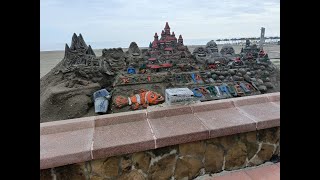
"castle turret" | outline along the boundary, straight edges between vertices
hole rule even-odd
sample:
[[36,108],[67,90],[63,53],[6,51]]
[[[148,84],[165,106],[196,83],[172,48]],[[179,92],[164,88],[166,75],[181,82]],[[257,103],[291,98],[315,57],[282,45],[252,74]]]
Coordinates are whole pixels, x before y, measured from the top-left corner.
[[158,36],[156,32],[154,36],[154,41],[158,42],[156,41],[158,41]]
[[161,35],[161,39],[164,39],[165,38],[165,34],[164,30],[162,30]]
[[178,42],[178,44],[183,46],[183,39],[181,35],[179,35]]
[[177,42],[177,38],[175,37],[175,33],[173,31],[172,33],[171,37],[172,35],[172,39],[176,44]]

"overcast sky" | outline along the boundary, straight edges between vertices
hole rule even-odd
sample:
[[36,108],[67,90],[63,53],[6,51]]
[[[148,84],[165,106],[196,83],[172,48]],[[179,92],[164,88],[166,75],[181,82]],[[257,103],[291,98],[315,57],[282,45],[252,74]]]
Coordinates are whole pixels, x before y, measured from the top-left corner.
[[152,39],[155,32],[160,34],[165,25],[165,22],[169,22],[171,29],[177,35],[182,34],[186,44],[195,44],[204,43],[210,39],[225,38],[250,37],[259,37],[261,26],[266,28],[265,36],[280,36],[280,0],[216,0],[185,0],[181,1],[169,0],[154,1],[150,0],[40,0],[40,50],[47,50],[64,49],[65,42],[70,45],[71,39],[73,33],[81,33],[87,43],[92,45],[93,48],[128,47],[131,41],[135,41],[141,47],[146,47]]

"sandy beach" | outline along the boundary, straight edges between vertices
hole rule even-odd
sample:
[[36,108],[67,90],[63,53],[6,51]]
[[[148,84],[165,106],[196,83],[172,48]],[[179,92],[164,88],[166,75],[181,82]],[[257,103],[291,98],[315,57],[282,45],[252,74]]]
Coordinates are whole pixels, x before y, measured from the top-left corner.
[[[62,51],[40,51],[40,78],[44,76],[46,74],[58,63],[63,59],[64,55],[64,50],[60,50]],[[264,45],[264,50],[268,53],[269,57],[276,65],[280,65],[280,45]],[[240,53],[241,49],[244,46],[236,45],[232,45],[236,53]],[[102,49],[95,49],[94,51],[97,57],[102,55]],[[189,49],[190,52],[193,52],[194,49],[200,45],[187,45]],[[220,50],[223,45],[218,45],[218,49]],[[127,51],[128,48],[123,48],[123,51]]]

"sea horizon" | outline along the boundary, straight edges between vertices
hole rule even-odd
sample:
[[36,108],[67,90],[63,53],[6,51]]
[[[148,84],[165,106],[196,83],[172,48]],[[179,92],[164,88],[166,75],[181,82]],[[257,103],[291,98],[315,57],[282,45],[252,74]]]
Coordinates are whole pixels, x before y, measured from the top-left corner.
[[[112,41],[92,42],[89,41],[85,44],[90,45],[93,49],[116,48],[122,47],[120,48],[129,48],[130,43],[132,42],[136,42],[139,48],[145,48],[149,46],[150,41],[130,41],[125,42],[117,41]],[[213,39],[185,39],[183,43],[187,46],[195,46],[204,45],[211,40],[214,40],[218,45],[229,44],[242,44],[245,42],[243,41],[216,41],[219,38]],[[40,52],[55,51],[64,51],[65,47],[65,44],[71,45],[71,41],[66,43],[52,43],[40,44]],[[268,43],[273,41],[274,42],[278,41],[279,39],[274,40],[266,39],[265,42]],[[254,40],[253,39],[252,43],[257,43],[260,41]]]

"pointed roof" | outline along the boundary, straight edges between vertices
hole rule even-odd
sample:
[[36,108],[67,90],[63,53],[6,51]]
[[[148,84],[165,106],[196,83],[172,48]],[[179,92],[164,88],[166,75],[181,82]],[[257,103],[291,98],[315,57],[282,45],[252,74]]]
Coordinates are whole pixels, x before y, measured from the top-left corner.
[[156,32],[154,36],[154,37],[158,37],[157,32]]
[[67,58],[69,54],[70,50],[70,49],[68,45],[69,44],[65,44],[65,53],[64,58]]
[[77,38],[77,37],[76,33],[73,33],[72,39]]
[[78,45],[78,35],[77,37],[76,33],[73,33],[71,44],[70,49],[72,50],[76,50]]
[[88,50],[87,48],[86,54],[93,55],[95,58],[96,56],[90,45],[89,44]]
[[78,40],[81,47],[88,48],[88,47],[83,38],[81,34],[81,32],[78,37]]
[[65,45],[65,51],[69,51],[70,49],[67,43]]
[[173,36],[175,36],[174,30],[172,33]]
[[166,22],[165,29],[170,29],[170,26],[169,28],[168,22]]
[[165,34],[164,30],[163,29],[161,34]]
[[179,39],[182,39],[182,35],[179,35]]

